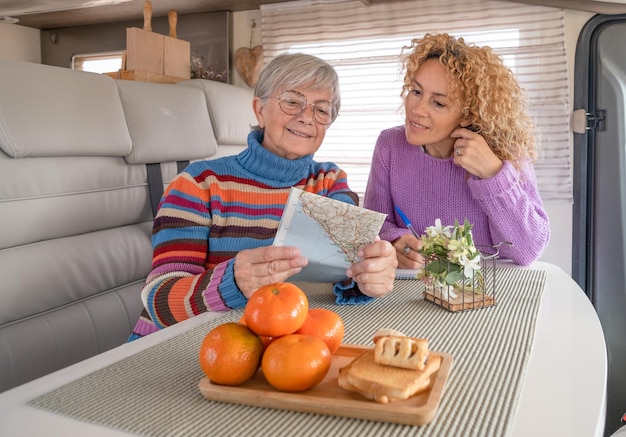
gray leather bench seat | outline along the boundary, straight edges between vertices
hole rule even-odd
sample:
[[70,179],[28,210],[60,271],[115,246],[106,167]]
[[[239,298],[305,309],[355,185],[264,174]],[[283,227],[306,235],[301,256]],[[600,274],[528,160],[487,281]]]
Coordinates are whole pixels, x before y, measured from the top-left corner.
[[[251,107],[251,91],[223,83],[193,80],[173,85],[114,80],[106,76],[37,64],[0,60],[0,392],[125,343],[141,311],[140,291],[151,264],[151,244],[152,212],[145,164],[160,163],[164,187],[178,172],[176,161],[192,161],[236,153],[245,147],[247,134],[254,119]],[[218,141],[212,120],[222,123]]]

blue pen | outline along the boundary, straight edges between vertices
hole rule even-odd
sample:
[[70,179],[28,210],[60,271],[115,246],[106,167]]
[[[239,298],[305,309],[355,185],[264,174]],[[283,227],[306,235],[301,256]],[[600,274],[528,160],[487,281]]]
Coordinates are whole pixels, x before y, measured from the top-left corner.
[[419,241],[420,237],[415,230],[410,221],[408,218],[398,206],[395,206],[395,209],[406,226]]

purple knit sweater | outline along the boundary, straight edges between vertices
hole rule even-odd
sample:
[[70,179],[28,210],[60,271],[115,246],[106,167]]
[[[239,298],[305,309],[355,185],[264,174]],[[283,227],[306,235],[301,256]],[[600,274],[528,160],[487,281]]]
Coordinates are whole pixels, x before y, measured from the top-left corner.
[[382,131],[374,149],[372,165],[364,200],[364,207],[388,214],[380,234],[382,239],[392,241],[409,232],[393,209],[396,205],[407,215],[418,233],[423,233],[426,227],[434,225],[436,218],[441,219],[442,225],[453,225],[456,218],[461,224],[467,218],[472,225],[475,244],[489,246],[505,241],[513,242],[513,246],[503,245],[500,249],[500,256],[521,265],[528,265],[540,257],[550,238],[549,221],[538,192],[533,168],[528,164],[521,175],[508,161],[494,177],[483,180],[471,175],[453,162],[453,158],[437,159],[425,153],[422,148],[408,143],[403,125]]

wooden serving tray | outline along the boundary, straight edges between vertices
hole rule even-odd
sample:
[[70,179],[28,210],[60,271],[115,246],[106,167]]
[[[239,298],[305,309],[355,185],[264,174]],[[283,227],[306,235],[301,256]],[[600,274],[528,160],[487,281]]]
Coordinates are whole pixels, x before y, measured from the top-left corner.
[[297,393],[281,392],[270,386],[265,379],[260,369],[250,381],[238,386],[228,386],[213,384],[206,376],[199,381],[199,388],[202,395],[209,400],[321,414],[379,421],[413,425],[423,425],[429,423],[436,414],[453,361],[452,355],[442,352],[429,352],[443,357],[440,368],[431,378],[431,384],[427,391],[406,400],[383,404],[368,400],[356,393],[349,392],[339,387],[337,380],[339,369],[345,366],[369,347],[344,344],[338,350],[333,357],[331,368],[322,382],[309,390]]

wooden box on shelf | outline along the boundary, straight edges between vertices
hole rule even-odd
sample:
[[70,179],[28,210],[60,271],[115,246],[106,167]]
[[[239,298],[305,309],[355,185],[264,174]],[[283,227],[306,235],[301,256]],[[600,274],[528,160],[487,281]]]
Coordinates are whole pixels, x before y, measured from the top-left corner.
[[132,71],[138,71],[157,74],[164,74],[164,35],[137,28],[126,28],[126,69]]
[[141,80],[153,82],[173,83],[190,78],[190,42],[138,28],[127,28],[127,45],[125,65],[123,69],[110,75],[118,79],[135,80]]
[[163,74],[166,76],[178,77],[182,79],[190,79],[190,59],[191,55],[190,42],[167,36],[164,36],[163,59]]

